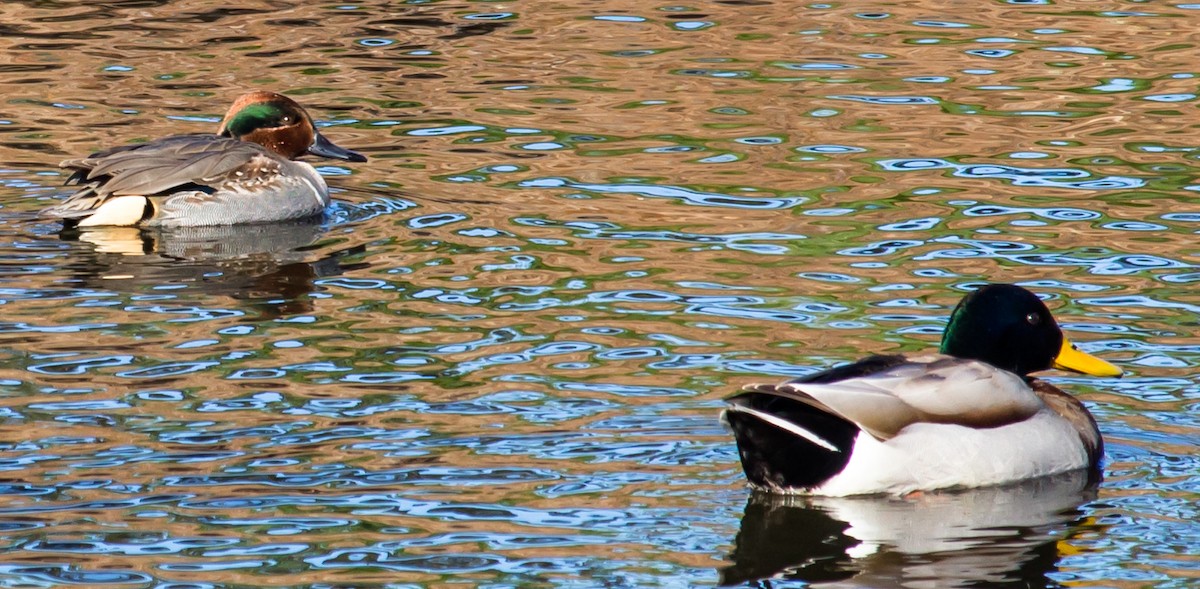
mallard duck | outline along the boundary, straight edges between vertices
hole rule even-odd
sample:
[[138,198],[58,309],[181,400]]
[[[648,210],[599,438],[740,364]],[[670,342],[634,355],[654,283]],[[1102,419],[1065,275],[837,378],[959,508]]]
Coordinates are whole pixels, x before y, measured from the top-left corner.
[[292,99],[272,92],[258,91],[240,96],[229,109],[216,134],[177,135],[135,145],[123,146],[101,151],[84,158],[66,160],[59,165],[73,172],[65,184],[81,187],[62,202],[41,212],[42,217],[61,219],[66,227],[113,226],[182,227],[274,222],[313,217],[323,212],[330,202],[327,183],[311,165],[294,159],[307,154],[356,162],[367,161],[361,154],[336,146],[317,131],[308,113]]
[[1055,368],[1099,376],[1120,376],[1120,368],[1078,350],[1062,333],[1047,307],[1031,292],[1015,285],[993,284],[969,293],[954,309],[943,336],[940,353],[919,356],[877,355],[777,385],[753,384],[729,399],[721,418],[734,432],[744,472],[754,488],[774,492],[840,496],[883,493],[902,495],[917,490],[994,485],[1082,469],[1098,472],[1104,444],[1095,421],[1080,401],[1029,373]]

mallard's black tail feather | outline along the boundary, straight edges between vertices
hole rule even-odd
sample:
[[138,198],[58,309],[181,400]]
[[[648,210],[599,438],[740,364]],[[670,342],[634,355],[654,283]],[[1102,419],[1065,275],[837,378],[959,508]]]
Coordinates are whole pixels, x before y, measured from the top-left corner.
[[724,416],[736,439],[743,468],[748,479],[756,487],[775,490],[796,489],[810,489],[820,485],[844,469],[852,454],[854,440],[859,430],[853,423],[804,403],[763,392],[751,391],[731,398]]
[[[811,489],[822,484],[843,470],[850,459],[859,428],[851,422],[821,409],[819,403],[809,404],[796,399],[798,393],[779,391],[775,385],[750,385],[744,393],[728,398],[729,407],[722,416],[735,434],[744,471],[752,484],[761,489],[786,490]],[[793,380],[789,384],[817,383],[824,384],[873,374],[904,362],[905,358],[899,355],[875,355],[856,362],[826,370]]]

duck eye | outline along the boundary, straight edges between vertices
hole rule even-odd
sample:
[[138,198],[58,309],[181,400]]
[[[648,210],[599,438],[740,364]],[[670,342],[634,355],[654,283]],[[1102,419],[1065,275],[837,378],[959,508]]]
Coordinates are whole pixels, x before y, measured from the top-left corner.
[[292,118],[288,115],[286,115],[282,117],[281,121],[286,124],[291,122]]
[[1028,323],[1033,326],[1039,325],[1041,321],[1040,315],[1036,313],[1028,313],[1025,318]]

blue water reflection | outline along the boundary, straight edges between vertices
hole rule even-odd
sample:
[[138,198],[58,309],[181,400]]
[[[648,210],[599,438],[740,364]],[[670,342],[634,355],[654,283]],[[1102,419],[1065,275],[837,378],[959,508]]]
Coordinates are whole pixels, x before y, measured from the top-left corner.
[[1005,180],[1015,186],[1029,186],[1050,187],[1087,190],[1126,190],[1145,186],[1145,181],[1137,178],[1120,176],[1108,176],[1096,177],[1093,173],[1080,169],[1050,168],[1030,168],[1007,165],[991,164],[962,164],[943,159],[889,159],[879,160],[874,163],[884,170],[897,172],[942,169],[951,170],[950,175],[962,178],[998,179]]
[[699,206],[711,206],[756,209],[785,209],[804,203],[807,199],[800,197],[781,197],[775,198],[749,197],[719,193],[707,193],[682,187],[645,184],[600,184],[576,182],[565,178],[540,178],[523,181],[517,185],[522,188],[566,188],[602,194],[626,194],[649,197],[676,199],[688,204]]

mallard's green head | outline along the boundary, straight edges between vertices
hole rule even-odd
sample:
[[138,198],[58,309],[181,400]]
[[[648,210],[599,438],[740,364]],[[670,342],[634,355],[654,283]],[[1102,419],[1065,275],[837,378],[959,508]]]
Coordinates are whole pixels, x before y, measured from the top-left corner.
[[1030,373],[1053,368],[1068,370],[1098,376],[1119,376],[1123,372],[1114,365],[1077,350],[1065,337],[1045,304],[1033,293],[1021,287],[1007,284],[993,284],[981,288],[967,295],[953,311],[943,337],[940,352],[957,357],[980,360],[1002,369],[1024,376]]
[[256,91],[240,96],[229,109],[218,131],[219,135],[255,143],[291,159],[307,154],[358,162],[366,161],[366,157],[356,152],[342,148],[329,141],[317,131],[309,115],[298,103],[283,95],[262,91]]

